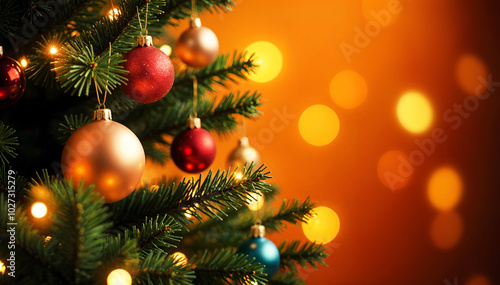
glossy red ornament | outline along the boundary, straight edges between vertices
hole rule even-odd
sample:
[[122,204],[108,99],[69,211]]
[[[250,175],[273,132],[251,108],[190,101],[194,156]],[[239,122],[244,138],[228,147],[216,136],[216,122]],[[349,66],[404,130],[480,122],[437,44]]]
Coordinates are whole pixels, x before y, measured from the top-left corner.
[[123,59],[128,60],[122,64],[125,70],[130,72],[125,76],[128,80],[127,85],[123,84],[120,86],[123,92],[132,99],[140,103],[151,103],[159,100],[169,92],[174,82],[175,71],[172,63],[170,59],[166,54],[156,47],[152,46],[152,40],[151,36],[139,36],[137,40],[138,46],[126,53]]
[[24,71],[19,63],[15,60],[9,57],[1,55],[3,54],[1,47],[0,48],[0,108],[8,107],[12,105],[18,101],[22,95],[25,89],[26,84],[26,80]]
[[201,128],[198,117],[193,120],[198,120],[196,124],[191,124],[190,128],[178,134],[173,141],[171,147],[171,156],[175,164],[182,170],[189,173],[198,173],[206,169],[211,165],[215,158],[216,152],[216,145],[214,140],[210,133],[206,130]]

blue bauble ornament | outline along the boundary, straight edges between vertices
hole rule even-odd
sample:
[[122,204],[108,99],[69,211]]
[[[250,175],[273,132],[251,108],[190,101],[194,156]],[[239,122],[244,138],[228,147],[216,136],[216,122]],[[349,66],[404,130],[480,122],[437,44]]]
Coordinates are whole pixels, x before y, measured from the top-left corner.
[[280,262],[280,253],[278,249],[274,243],[268,239],[264,237],[264,233],[265,229],[263,225],[254,225],[251,229],[251,238],[239,246],[237,252],[240,253],[247,254],[251,258],[255,257],[254,263],[259,263],[266,266],[262,271],[267,274],[267,280],[271,279],[275,275],[279,268]]

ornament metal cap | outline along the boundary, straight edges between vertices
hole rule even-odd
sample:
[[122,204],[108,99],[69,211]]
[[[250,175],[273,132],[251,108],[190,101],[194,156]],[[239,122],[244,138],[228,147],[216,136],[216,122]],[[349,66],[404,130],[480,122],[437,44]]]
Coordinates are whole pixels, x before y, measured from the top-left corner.
[[201,21],[202,20],[198,17],[194,18],[191,18],[190,23],[190,27],[193,28],[198,28],[202,26]]
[[241,147],[249,147],[249,141],[247,137],[243,137],[239,139],[239,141],[238,145]]
[[112,115],[111,110],[106,108],[107,109],[98,109],[94,110],[93,120],[95,121],[106,120],[112,120]]
[[264,237],[265,235],[265,226],[258,224],[256,224],[251,227],[251,231],[250,236],[255,238],[260,237]]
[[189,129],[200,128],[201,128],[201,119],[190,116],[187,122],[187,126]]
[[148,46],[152,46],[153,44],[153,40],[151,36],[147,35],[145,36],[141,35],[137,37],[137,46],[142,46],[140,47]]

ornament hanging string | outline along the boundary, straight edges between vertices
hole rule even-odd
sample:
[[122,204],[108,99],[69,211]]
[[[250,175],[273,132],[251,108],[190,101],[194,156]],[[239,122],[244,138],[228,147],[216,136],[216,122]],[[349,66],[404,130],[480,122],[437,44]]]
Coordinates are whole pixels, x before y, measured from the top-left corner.
[[[95,76],[94,78],[94,82],[96,89],[97,100],[99,105],[99,110],[102,106],[105,110],[106,107],[105,104],[107,96],[108,88],[108,80],[106,80],[106,82],[104,96],[102,103],[101,102],[100,100],[98,87],[97,82]],[[112,46],[110,41],[109,43],[109,50],[108,65],[108,69],[110,63],[112,52]]]
[[197,111],[198,95],[197,89],[198,89],[197,79],[195,75],[192,75],[191,77],[193,80],[193,115],[196,119],[197,115]]
[[140,33],[141,37],[143,35],[142,32],[144,31],[146,36],[148,35],[147,27],[147,23],[148,9],[149,1],[146,2],[146,7],[145,24],[144,28],[143,30],[142,25],[141,23],[139,9],[137,5],[136,9],[137,7],[137,14],[139,22],[140,27],[141,29]]
[[198,16],[196,10],[196,0],[191,0],[192,12],[191,14],[191,18],[194,22],[195,20]]

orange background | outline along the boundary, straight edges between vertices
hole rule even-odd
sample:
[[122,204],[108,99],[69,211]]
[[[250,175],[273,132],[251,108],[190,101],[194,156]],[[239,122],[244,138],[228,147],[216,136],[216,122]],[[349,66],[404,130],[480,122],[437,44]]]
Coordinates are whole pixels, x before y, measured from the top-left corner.
[[[390,25],[381,28],[365,47],[348,62],[339,46],[344,41],[354,46],[355,27],[364,30],[370,19],[364,17],[363,11],[386,9],[387,4],[395,1],[286,1],[240,0],[232,13],[201,14],[202,24],[217,33],[221,53],[242,50],[253,42],[264,40],[277,45],[283,56],[283,66],[279,75],[268,83],[243,82],[233,90],[258,90],[264,94],[263,116],[256,121],[247,122],[250,144],[256,147],[275,178],[271,181],[281,187],[281,198],[305,198],[309,196],[321,206],[328,206],[339,215],[341,224],[338,236],[326,246],[330,256],[326,261],[329,267],[320,267],[319,271],[302,269],[299,274],[310,284],[495,284],[499,283],[498,208],[499,124],[499,91],[493,92],[455,131],[442,115],[456,104],[462,104],[468,95],[462,87],[456,66],[462,56],[469,54],[479,58],[485,71],[466,66],[464,78],[472,82],[483,72],[491,74],[494,81],[500,80],[497,12],[495,1],[397,1],[403,10],[393,18]],[[388,151],[399,150],[407,155],[418,148],[413,140],[431,138],[434,128],[442,128],[447,138],[421,165],[416,167],[406,186],[392,192],[378,179],[377,168],[379,158]],[[332,143],[319,147],[308,144],[299,133],[298,124],[301,113],[309,106],[323,104],[333,109],[340,118],[340,132]],[[463,186],[461,199],[452,212],[440,212],[432,206],[427,195],[427,183],[434,171],[443,166],[451,166],[460,176]],[[396,105],[401,95],[410,90],[421,91],[432,104],[434,119],[427,131],[413,135],[402,127],[396,115]],[[364,76],[368,89],[367,98],[360,107],[348,110],[340,108],[330,99],[329,86],[334,75],[348,68]],[[227,156],[236,145],[238,134],[218,140],[218,153],[212,169],[225,168]],[[286,239],[306,239],[300,227],[291,226],[283,232],[269,236],[276,244]],[[294,115],[282,129],[272,128],[272,120],[276,120],[276,110]],[[441,249],[434,239],[445,239],[449,236],[457,242],[447,249]],[[182,21],[180,26],[169,30],[175,40],[188,25]],[[169,164],[166,170],[169,175],[185,175]],[[270,128],[273,136],[269,139],[261,132]]]

